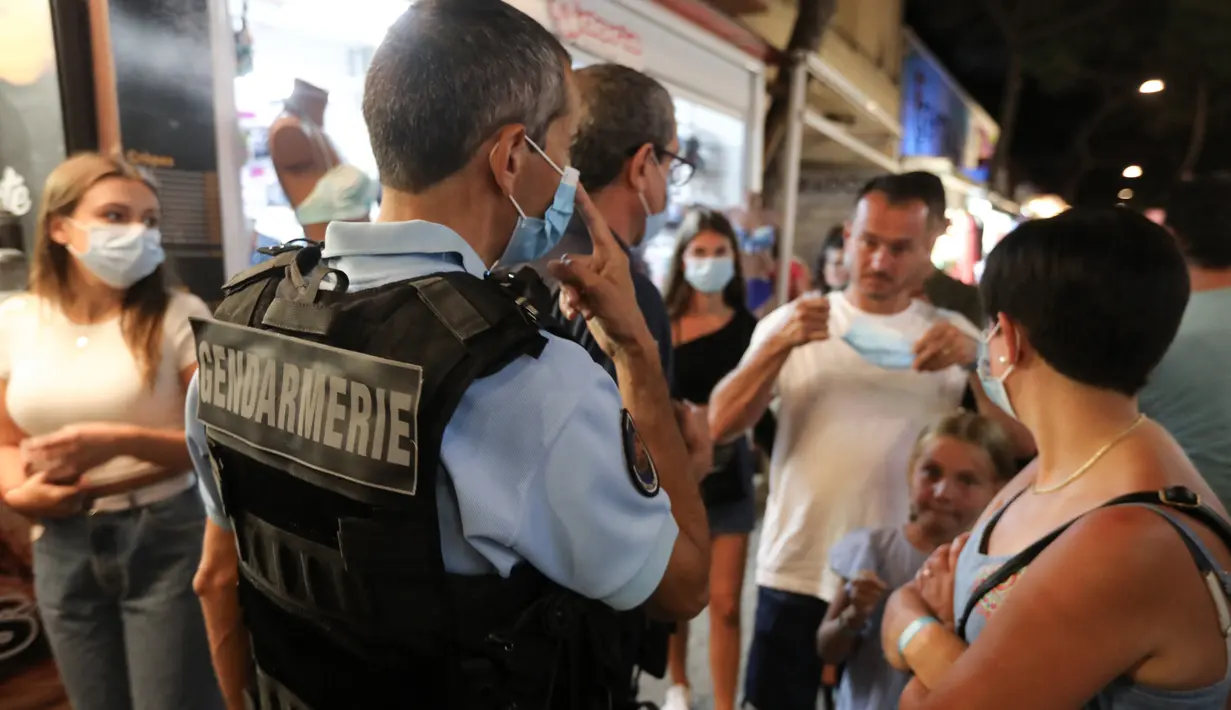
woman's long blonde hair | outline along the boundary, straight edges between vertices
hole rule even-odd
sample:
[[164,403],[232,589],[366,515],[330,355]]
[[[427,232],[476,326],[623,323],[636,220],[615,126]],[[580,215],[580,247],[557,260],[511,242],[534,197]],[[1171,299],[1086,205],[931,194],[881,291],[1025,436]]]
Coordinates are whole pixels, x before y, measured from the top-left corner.
[[[100,181],[111,178],[139,181],[157,193],[156,186],[147,174],[118,157],[89,153],[82,153],[69,158],[52,171],[45,184],[39,213],[29,281],[29,290],[52,305],[62,309],[77,297],[70,282],[70,255],[65,246],[50,238],[54,218],[70,217],[86,193]],[[161,358],[163,322],[169,298],[164,267],[160,266],[153,273],[129,287],[123,296],[121,315],[121,331],[147,386],[153,388],[157,377]]]

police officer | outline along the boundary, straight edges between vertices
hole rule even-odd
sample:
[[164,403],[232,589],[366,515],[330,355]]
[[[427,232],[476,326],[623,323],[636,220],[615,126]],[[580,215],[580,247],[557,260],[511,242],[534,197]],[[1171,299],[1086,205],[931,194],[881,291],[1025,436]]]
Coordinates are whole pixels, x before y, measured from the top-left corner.
[[[606,708],[623,683],[614,612],[646,604],[661,617],[683,620],[697,615],[706,603],[710,543],[705,515],[652,337],[636,307],[626,256],[568,167],[577,103],[568,54],[546,29],[505,3],[488,0],[420,0],[396,21],[374,56],[365,87],[364,110],[385,193],[378,223],[331,223],[324,248],[289,249],[231,280],[215,321],[195,323],[200,371],[187,403],[188,440],[210,516],[196,587],[204,608],[218,675],[232,707],[243,707],[245,688],[257,708],[423,707],[428,708]],[[614,361],[620,387],[577,345],[539,331],[535,312],[485,275],[497,261],[532,262],[557,243],[575,205],[588,222],[595,250],[553,263],[552,275],[568,286],[594,337]]]

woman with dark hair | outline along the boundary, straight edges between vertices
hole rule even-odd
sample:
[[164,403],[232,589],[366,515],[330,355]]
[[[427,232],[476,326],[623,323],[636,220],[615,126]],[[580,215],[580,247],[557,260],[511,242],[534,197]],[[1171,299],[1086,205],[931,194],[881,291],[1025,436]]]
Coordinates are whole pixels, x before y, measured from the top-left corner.
[[[737,366],[749,343],[757,321],[746,309],[737,238],[728,218],[717,212],[699,209],[687,215],[680,226],[665,297],[675,347],[674,374],[677,391],[682,398],[701,405],[706,404],[715,385]],[[740,654],[740,595],[744,574],[748,537],[755,524],[751,450],[745,438],[716,446],[714,469],[701,485],[713,538],[710,583],[710,657],[716,710],[733,710],[739,674]],[[663,710],[687,709],[688,681],[686,668],[687,626],[682,625],[671,641],[669,660],[673,686],[669,691]]]
[[185,442],[184,411],[187,387],[197,367],[190,317],[209,317],[209,311],[197,297],[169,288],[159,230],[161,203],[150,177],[118,158],[86,153],[63,162],[48,177],[34,241],[29,291],[7,299],[0,308],[0,494],[9,507],[41,525],[33,546],[35,596],[47,636],[73,707],[79,710],[175,709],[204,710],[223,707],[211,664],[202,611],[191,586],[204,538],[204,512]]
[[982,393],[1032,431],[1039,457],[994,499],[968,537],[936,551],[911,583],[896,592],[888,605],[881,639],[889,662],[916,675],[899,700],[902,710],[995,708],[1002,710],[1093,707],[1106,710],[1221,709],[1226,707],[1231,683],[1227,571],[1231,566],[1231,534],[1221,505],[1170,435],[1138,412],[1136,396],[1174,338],[1189,296],[1189,277],[1176,243],[1165,230],[1130,210],[1078,210],[1024,224],[1003,240],[988,258],[981,291],[990,323],[979,365]]

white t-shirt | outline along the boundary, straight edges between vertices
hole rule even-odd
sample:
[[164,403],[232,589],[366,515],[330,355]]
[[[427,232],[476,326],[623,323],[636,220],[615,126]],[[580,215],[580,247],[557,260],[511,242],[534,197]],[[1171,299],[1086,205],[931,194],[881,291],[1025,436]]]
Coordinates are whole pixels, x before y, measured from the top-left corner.
[[[85,325],[70,322],[60,309],[29,293],[13,296],[0,305],[0,379],[7,380],[6,409],[17,427],[30,436],[49,434],[67,425],[88,422],[117,422],[152,428],[183,430],[185,391],[180,372],[196,362],[194,339],[188,317],[210,317],[207,306],[194,295],[174,291],[170,296],[164,321],[160,363],[154,388],[147,387],[135,358],[122,337],[119,317],[103,322]],[[84,477],[92,483],[114,482],[151,471],[154,465],[123,455],[91,470]]]
[[[962,315],[915,301],[901,313],[887,316],[863,313],[839,292],[830,293],[829,339],[796,348],[789,356],[776,381],[778,427],[770,473],[768,499],[757,562],[756,582],[759,586],[832,600],[840,582],[827,563],[828,549],[853,530],[903,523],[909,516],[908,457],[922,429],[960,406],[968,376],[959,366],[933,373],[883,369],[866,361],[841,338],[856,317],[871,319],[877,326],[897,331],[914,343],[936,323],[947,319],[973,335],[978,330]],[[755,329],[749,354],[782,324],[790,310],[782,307],[766,316]]]

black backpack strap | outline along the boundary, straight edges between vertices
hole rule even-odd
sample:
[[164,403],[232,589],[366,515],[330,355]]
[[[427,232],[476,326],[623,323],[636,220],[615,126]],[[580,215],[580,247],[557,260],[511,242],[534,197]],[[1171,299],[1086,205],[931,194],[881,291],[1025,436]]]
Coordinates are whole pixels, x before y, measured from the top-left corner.
[[[1157,508],[1161,507],[1179,511],[1193,518],[1217,534],[1224,545],[1231,549],[1231,525],[1201,501],[1200,496],[1186,487],[1176,486],[1153,491],[1144,491],[1127,494],[1108,501],[1094,510],[1123,505],[1151,506],[1181,533],[1181,537],[1203,575],[1215,574],[1224,593],[1231,597],[1231,580],[1225,572],[1215,569],[1213,560],[1200,542],[1178,521]],[[980,584],[971,595],[955,628],[957,635],[964,640],[966,625],[977,604],[988,594],[1032,562],[1042,551],[1080,519],[1083,515],[1059,527],[1013,557]],[[989,523],[988,529],[994,527],[1011,502],[998,511]],[[1223,606],[1219,606],[1221,620]]]
[[[955,627],[955,633],[965,641],[965,627],[976,606],[984,597],[1032,562],[1048,546],[1074,523],[1076,519],[1061,526],[1017,554],[983,581],[970,596],[963,612]],[[1010,505],[1006,504],[1001,510],[997,512],[988,525],[989,530],[997,522]]]
[[488,278],[502,287],[515,298],[529,316],[537,323],[540,328],[557,337],[575,342],[576,338],[559,313],[558,301],[559,291],[552,289],[533,267],[526,265],[511,269],[507,268],[496,269],[489,274]]

